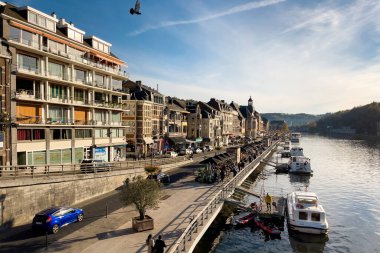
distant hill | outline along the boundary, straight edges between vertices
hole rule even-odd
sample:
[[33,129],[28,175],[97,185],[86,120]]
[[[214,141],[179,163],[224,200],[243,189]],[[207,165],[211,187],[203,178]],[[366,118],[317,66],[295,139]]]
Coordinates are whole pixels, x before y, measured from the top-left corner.
[[266,118],[270,121],[275,120],[283,120],[287,123],[289,127],[295,127],[308,125],[310,122],[314,122],[320,119],[323,115],[315,115],[302,113],[296,114],[275,113],[262,113],[261,115]]
[[377,131],[377,125],[380,120],[380,103],[374,102],[363,106],[355,107],[350,110],[345,110],[330,114],[327,114],[316,122],[316,125],[313,126],[314,130],[321,132],[334,132],[330,130],[354,129],[357,134],[363,134],[376,135]]

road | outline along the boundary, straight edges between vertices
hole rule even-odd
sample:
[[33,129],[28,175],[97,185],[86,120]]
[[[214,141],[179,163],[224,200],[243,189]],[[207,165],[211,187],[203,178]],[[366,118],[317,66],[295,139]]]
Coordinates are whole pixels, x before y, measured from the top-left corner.
[[[131,217],[131,213],[135,212],[132,207],[123,208],[123,205],[119,198],[117,190],[111,192],[76,205],[73,207],[80,207],[84,210],[85,218],[82,222],[71,224],[63,228],[56,234],[48,234],[48,243],[49,245],[60,239],[65,237],[75,232],[83,230],[83,236],[88,236],[86,231],[90,230],[92,234],[96,234],[96,229],[103,230],[98,226],[108,226],[110,227],[125,223]],[[31,230],[31,225],[25,225],[19,227],[13,228],[5,233],[0,234],[0,252],[18,252],[16,253],[39,251],[46,247],[46,234],[35,232]],[[213,156],[215,152],[211,152],[204,154],[199,154],[194,157],[194,162],[188,165],[176,168],[169,172],[171,183],[175,182],[194,173],[194,165],[206,157]],[[109,216],[118,216],[111,219],[105,219],[107,208]],[[118,212],[116,214],[115,211],[121,209],[123,213]],[[105,222],[99,222],[102,218]]]

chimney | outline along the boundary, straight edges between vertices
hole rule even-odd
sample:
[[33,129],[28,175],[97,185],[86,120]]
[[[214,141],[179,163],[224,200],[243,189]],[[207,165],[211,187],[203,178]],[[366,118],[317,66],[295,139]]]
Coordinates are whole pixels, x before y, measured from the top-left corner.
[[61,25],[65,25],[66,23],[65,19],[63,18],[62,17],[59,21],[60,26]]
[[70,25],[73,27],[74,27],[74,23],[70,21]]
[[52,12],[51,15],[53,18],[57,18],[57,16],[55,12]]

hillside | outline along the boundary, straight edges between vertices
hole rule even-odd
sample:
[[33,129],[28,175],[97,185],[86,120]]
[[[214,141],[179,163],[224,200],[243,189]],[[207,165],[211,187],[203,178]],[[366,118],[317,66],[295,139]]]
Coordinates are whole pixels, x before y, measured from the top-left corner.
[[374,102],[367,105],[356,107],[352,108],[354,109],[341,111],[334,113],[325,115],[325,116],[318,120],[314,126],[315,130],[319,132],[331,132],[331,129],[344,129],[350,128],[356,130],[356,134],[365,134],[376,135],[377,131],[377,123],[380,122],[380,103]]
[[270,121],[275,120],[284,120],[288,125],[290,127],[304,126],[309,124],[310,122],[314,122],[321,118],[323,116],[321,115],[314,115],[302,113],[296,114],[275,113],[262,113],[261,115],[266,118]]

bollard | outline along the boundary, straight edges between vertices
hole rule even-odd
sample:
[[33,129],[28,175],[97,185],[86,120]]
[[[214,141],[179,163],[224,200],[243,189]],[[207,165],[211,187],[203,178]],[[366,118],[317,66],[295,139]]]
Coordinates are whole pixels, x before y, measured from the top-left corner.
[[46,236],[45,239],[46,237],[45,242],[45,250],[48,250],[48,233],[46,230],[45,235]]

